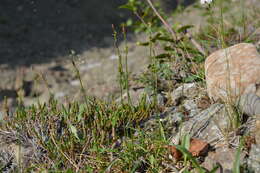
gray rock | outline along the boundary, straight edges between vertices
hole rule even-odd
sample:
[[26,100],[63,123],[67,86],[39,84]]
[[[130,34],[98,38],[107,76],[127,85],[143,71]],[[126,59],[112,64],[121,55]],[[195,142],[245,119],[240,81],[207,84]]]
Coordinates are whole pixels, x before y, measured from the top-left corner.
[[54,94],[54,98],[57,99],[61,97],[65,97],[66,95],[66,93],[64,92],[57,92]]
[[257,145],[252,145],[251,148],[249,155],[249,157],[247,161],[248,166],[250,170],[251,171],[256,173],[260,172],[260,146],[259,144]]
[[196,96],[198,92],[198,89],[196,83],[186,83],[188,84],[184,84],[179,87],[172,92],[171,97],[171,98],[174,103],[178,102],[178,100],[182,97],[192,98]]
[[166,98],[165,99],[164,95],[159,93],[158,95],[157,93],[157,104],[160,106],[164,106]]
[[247,114],[248,115],[259,115],[260,113],[260,97],[252,93],[248,93],[250,94],[245,94],[241,96],[239,101],[238,103],[239,107],[243,113]]
[[[224,146],[224,147],[217,148],[215,152],[210,152],[207,157],[206,156],[204,163],[203,162],[202,166],[208,169],[209,170],[213,169],[213,167],[217,164],[218,164],[222,167],[218,169],[217,173],[221,173],[222,172],[221,169],[222,169],[224,173],[231,173],[233,168],[234,160],[235,162],[236,153],[236,149],[229,148]],[[243,154],[241,154],[240,157],[240,161],[242,161],[243,160],[245,155]]]
[[70,84],[73,86],[80,86],[80,81],[78,80],[73,80],[69,82],[71,83]]
[[151,116],[149,119],[142,123],[142,127],[143,126],[145,131],[154,131],[154,130],[159,128],[159,120],[162,125],[163,125],[165,132],[166,132],[171,135],[176,135],[177,131],[178,131],[181,124],[184,120],[184,116],[180,111],[179,113],[177,107],[169,107],[171,108],[167,108],[166,111],[158,115],[158,114]]
[[185,100],[183,104],[184,108],[189,112],[189,117],[192,117],[198,114],[200,110],[198,109],[197,105],[194,100]]
[[256,173],[260,172],[260,115],[256,115],[255,119],[254,124],[252,127],[251,131],[253,136],[255,137],[255,141],[256,143],[251,145],[251,149],[249,153],[249,158],[248,156],[247,162],[249,170]]
[[222,104],[213,104],[207,109],[203,111],[183,124],[183,126],[179,135],[189,134],[194,137],[202,139],[208,142],[209,143],[216,142],[222,139],[223,137],[223,132],[228,126],[229,121],[228,116],[226,112],[225,106]]

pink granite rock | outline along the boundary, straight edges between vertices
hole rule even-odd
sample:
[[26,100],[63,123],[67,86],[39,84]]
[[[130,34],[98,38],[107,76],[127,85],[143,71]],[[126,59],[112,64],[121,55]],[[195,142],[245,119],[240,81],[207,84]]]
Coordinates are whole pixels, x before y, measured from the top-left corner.
[[242,94],[253,93],[260,96],[260,56],[256,48],[253,44],[244,43],[240,43],[228,48],[219,50],[213,53],[206,59],[205,66],[205,70],[207,89],[209,96],[212,100],[216,100],[221,99],[224,101],[236,101]]

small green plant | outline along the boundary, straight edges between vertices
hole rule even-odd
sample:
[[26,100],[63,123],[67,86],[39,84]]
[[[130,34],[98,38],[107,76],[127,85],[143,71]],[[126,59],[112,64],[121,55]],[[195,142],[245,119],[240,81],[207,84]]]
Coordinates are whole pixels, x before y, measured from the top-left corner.
[[[156,55],[156,53],[150,51],[151,63],[148,69],[152,73],[145,76],[154,76],[153,74],[157,73],[157,80],[165,78],[169,79],[178,78],[176,79],[182,78],[181,80],[188,82],[204,80],[204,75],[203,70],[196,65],[196,62],[200,61],[201,64],[204,59],[205,52],[203,50],[195,40],[186,34],[188,29],[192,28],[192,25],[180,26],[182,27],[171,26],[167,23],[165,19],[167,18],[161,11],[156,9],[156,8],[150,0],[147,0],[147,3],[151,9],[152,9],[158,20],[162,23],[164,27],[160,27],[154,30],[154,26],[151,21],[146,19],[137,13],[136,1],[130,1],[123,7],[130,9],[133,13],[137,15],[141,23],[145,26],[147,31],[149,31],[149,38],[147,42],[138,42],[138,45],[143,46],[149,46],[151,51],[151,46],[160,45],[164,50],[164,52]],[[179,66],[177,68],[185,72],[187,77],[180,77],[178,73],[171,71],[168,67],[174,68],[177,62]],[[149,79],[142,81],[151,81]],[[151,57],[151,52],[153,54]],[[193,69],[193,71],[190,70]]]
[[233,168],[232,173],[240,173],[241,171],[240,172],[241,168],[241,161],[240,159],[243,147],[244,147],[244,141],[241,137],[239,147],[237,149],[235,157],[235,160],[233,164]]
[[[109,153],[118,154],[119,150],[126,149],[123,145],[118,149],[110,149],[111,145],[123,136],[131,139],[139,122],[150,115],[152,108],[147,105],[142,104],[135,107],[125,104],[121,105],[104,103],[104,102],[96,100],[91,100],[87,103],[81,104],[76,102],[71,104],[67,107],[62,106],[60,109],[55,100],[50,100],[48,105],[44,104],[34,105],[30,107],[17,110],[16,117],[5,124],[5,128],[17,130],[20,133],[28,133],[29,136],[35,140],[35,144],[46,152],[45,158],[49,158],[40,165],[36,166],[55,171],[71,169],[75,171],[87,165],[96,170],[102,170],[111,163],[106,159],[109,158]],[[122,164],[128,164],[123,162]]]
[[118,58],[118,68],[119,80],[121,99],[121,103],[123,100],[123,92],[125,88],[127,95],[128,104],[132,104],[131,97],[130,99],[129,86],[129,79],[128,62],[128,49],[126,37],[126,30],[124,24],[122,27],[122,31],[124,39],[125,44],[124,45],[124,57],[122,54],[120,49],[119,48],[117,41],[117,32],[115,29],[114,25],[112,25],[114,40],[114,46],[116,50]]

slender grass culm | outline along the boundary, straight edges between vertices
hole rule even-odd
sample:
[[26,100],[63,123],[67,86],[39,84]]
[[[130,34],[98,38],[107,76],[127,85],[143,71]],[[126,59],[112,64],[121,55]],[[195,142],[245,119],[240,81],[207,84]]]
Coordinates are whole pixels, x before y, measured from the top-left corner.
[[124,23],[122,26],[122,31],[124,39],[124,46],[125,62],[125,79],[124,79],[126,84],[125,84],[127,95],[128,104],[132,105],[131,96],[130,98],[129,82],[129,78],[128,63],[128,50],[126,30]]
[[129,80],[128,61],[128,48],[126,34],[126,29],[124,25],[122,26],[122,30],[124,42],[124,57],[118,45],[118,34],[113,24],[112,26],[114,42],[114,48],[116,49],[116,53],[118,57],[118,78],[120,89],[120,93],[121,101],[122,105],[124,101],[123,98],[124,90],[126,90],[128,104],[131,105],[132,105],[129,88]]
[[79,70],[76,65],[75,61],[72,59],[71,62],[75,71],[76,76],[80,83],[80,88],[81,92],[83,95],[86,103],[88,103],[88,99],[86,89],[84,87],[80,74]]

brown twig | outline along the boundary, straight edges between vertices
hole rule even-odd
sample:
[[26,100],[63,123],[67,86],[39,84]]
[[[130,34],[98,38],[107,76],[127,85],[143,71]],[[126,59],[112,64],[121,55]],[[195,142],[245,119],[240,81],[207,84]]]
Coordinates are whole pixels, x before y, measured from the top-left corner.
[[150,1],[152,0],[146,0],[154,12],[159,18],[164,25],[168,31],[170,34],[171,32],[171,34],[173,38],[173,40],[177,40],[177,36],[175,32],[173,31],[171,27],[163,18],[155,8],[152,2]]
[[[178,40],[176,32],[172,29],[168,22],[167,23],[155,8],[152,2],[150,1],[152,0],[146,0],[151,8],[161,21],[164,25],[168,31],[170,33],[171,33],[172,38],[177,41]],[[197,49],[197,50],[205,56],[207,55],[207,54],[201,45],[193,38],[191,34],[187,33],[187,37],[189,38],[191,42]]]
[[205,56],[208,54],[198,42],[193,38],[191,34],[187,33],[186,35],[190,40],[193,45],[197,48],[197,50]]

